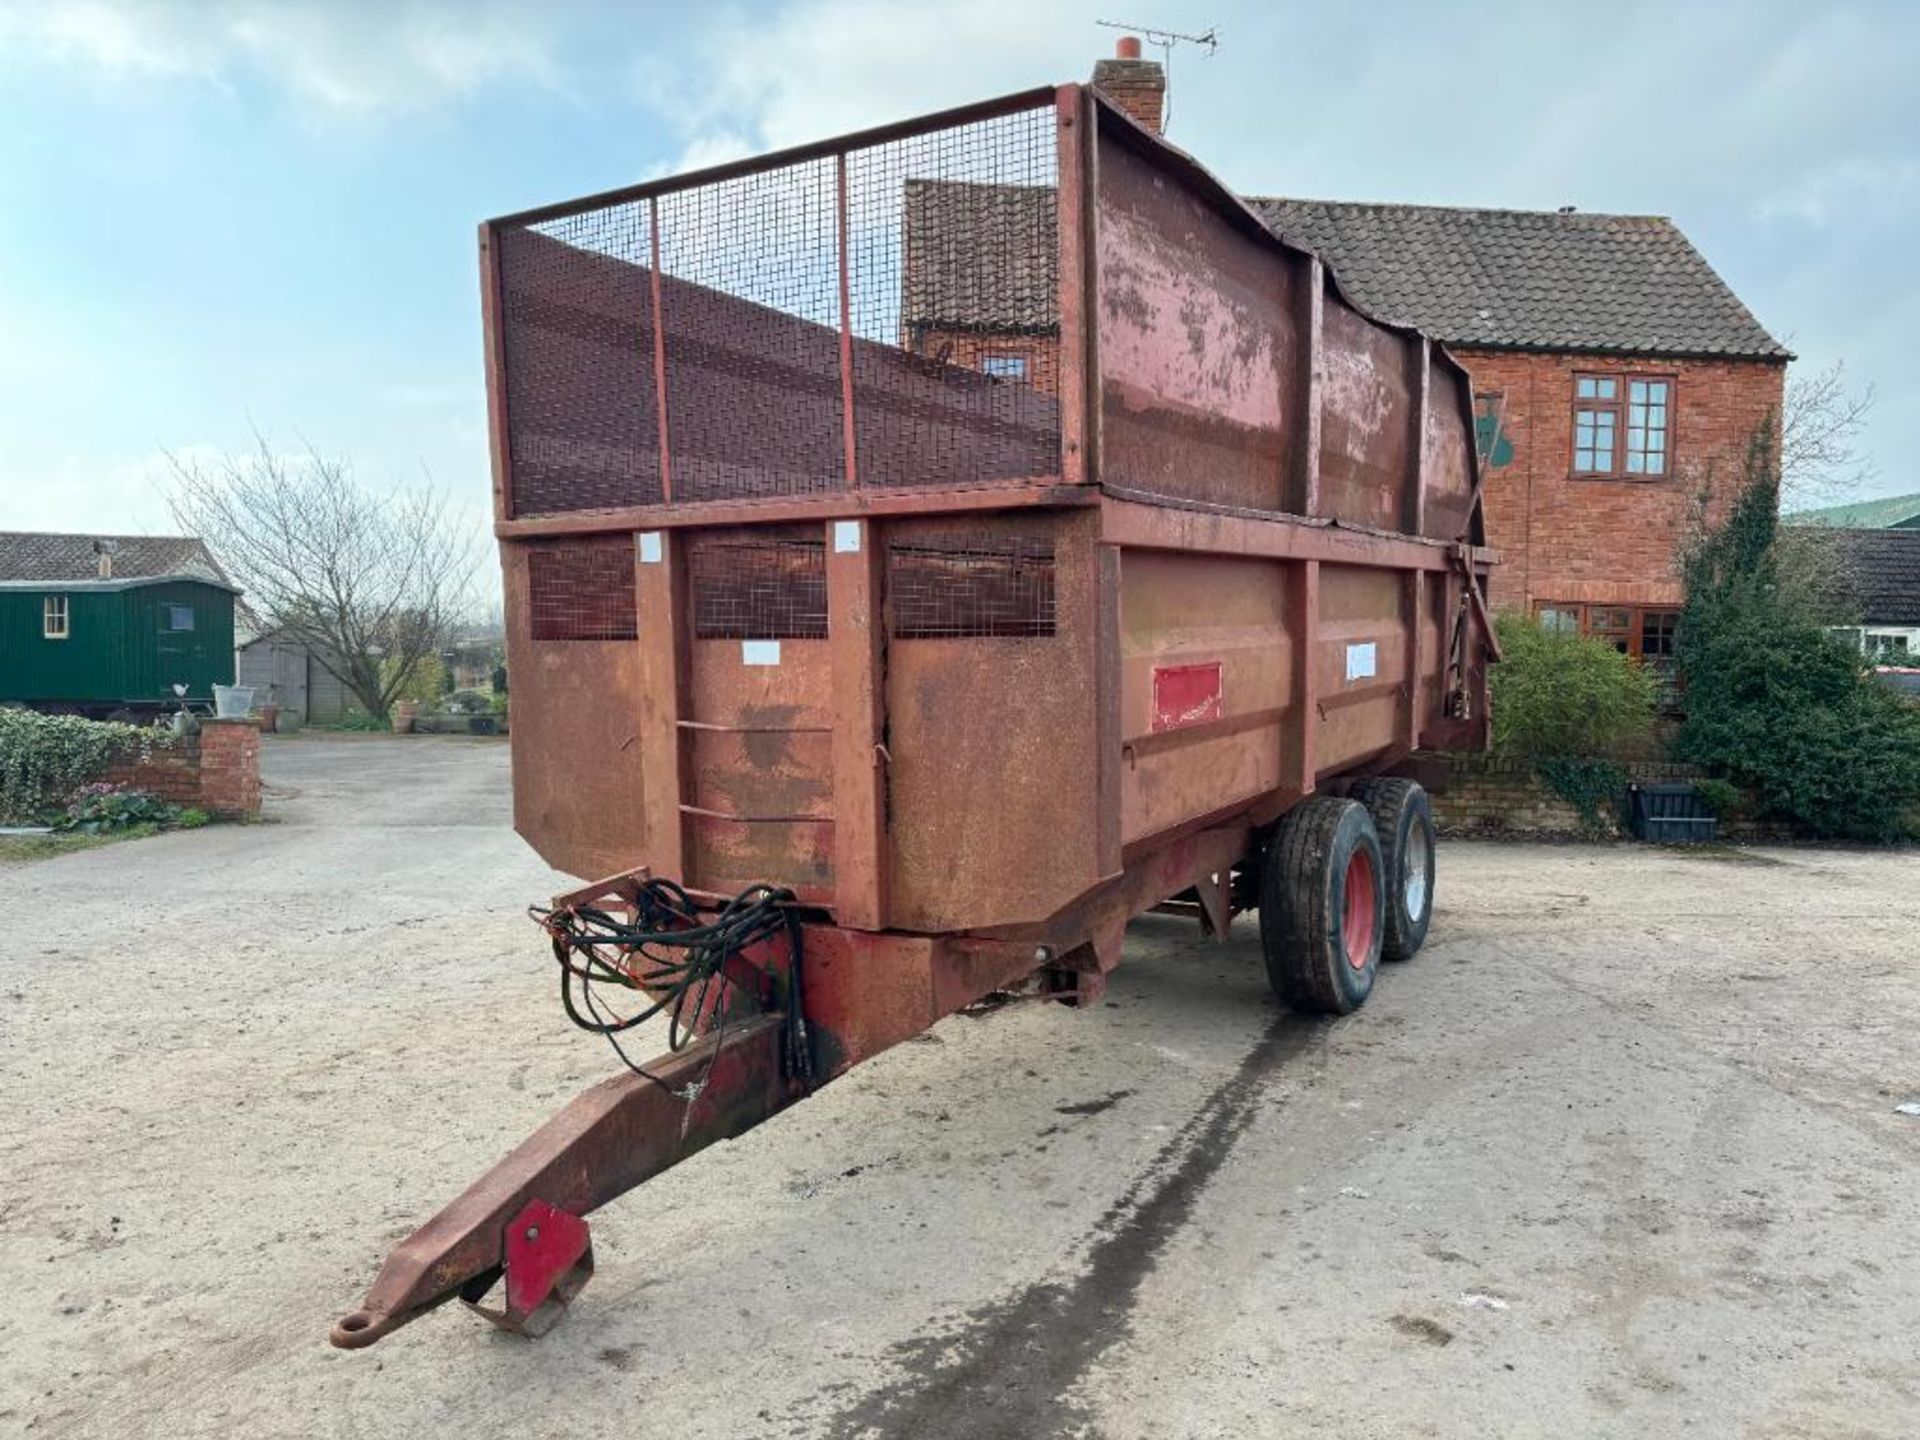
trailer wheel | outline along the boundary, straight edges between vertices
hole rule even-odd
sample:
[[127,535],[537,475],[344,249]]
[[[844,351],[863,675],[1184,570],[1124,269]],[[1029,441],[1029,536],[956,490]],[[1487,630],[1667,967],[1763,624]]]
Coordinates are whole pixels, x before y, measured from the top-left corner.
[[1390,962],[1412,959],[1426,939],[1432,911],[1435,874],[1435,830],[1429,798],[1421,785],[1405,778],[1377,778],[1357,782],[1349,792],[1372,816],[1381,847],[1386,880],[1385,919],[1382,958]]
[[1304,800],[1283,818],[1267,851],[1261,878],[1260,931],[1270,982],[1282,1002],[1297,1010],[1330,1014],[1350,1014],[1368,999],[1375,979],[1383,937],[1384,872],[1379,841],[1367,809],[1352,800],[1321,795]]

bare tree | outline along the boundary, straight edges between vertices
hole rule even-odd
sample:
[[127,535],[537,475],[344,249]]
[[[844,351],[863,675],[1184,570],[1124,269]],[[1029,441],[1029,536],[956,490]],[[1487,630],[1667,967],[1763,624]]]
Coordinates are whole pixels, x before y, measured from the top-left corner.
[[1859,453],[1858,444],[1876,397],[1871,383],[1859,391],[1847,387],[1844,362],[1838,360],[1823,370],[1793,377],[1786,387],[1782,416],[1780,471],[1783,508],[1793,510],[1841,502],[1873,477],[1872,465]]
[[475,547],[442,494],[430,486],[375,495],[355,484],[347,460],[322,454],[310,445],[297,457],[282,456],[258,433],[254,449],[206,464],[168,455],[174,480],[167,500],[177,523],[209,544],[267,624],[297,640],[375,716],[384,717],[424,658],[436,653],[470,606]]

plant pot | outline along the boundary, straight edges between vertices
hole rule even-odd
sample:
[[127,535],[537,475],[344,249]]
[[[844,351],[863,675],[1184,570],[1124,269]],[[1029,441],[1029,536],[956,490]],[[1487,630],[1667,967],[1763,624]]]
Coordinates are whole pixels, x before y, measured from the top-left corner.
[[418,714],[418,703],[410,700],[401,700],[392,705],[391,722],[394,733],[401,734],[414,733]]
[[274,733],[278,727],[279,705],[270,702],[258,706],[259,722],[259,728],[264,733]]
[[254,687],[228,686],[216,684],[212,687],[216,718],[227,719],[244,718],[252,708]]

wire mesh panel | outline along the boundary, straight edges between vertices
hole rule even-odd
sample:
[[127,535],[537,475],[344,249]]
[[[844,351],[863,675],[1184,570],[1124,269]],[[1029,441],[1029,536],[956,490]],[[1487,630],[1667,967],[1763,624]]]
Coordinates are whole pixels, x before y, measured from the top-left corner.
[[817,530],[798,532],[782,527],[757,527],[753,529],[699,534],[688,541],[688,565],[695,638],[704,639],[824,639],[829,634],[825,546]]
[[657,201],[672,497],[676,502],[798,494],[844,486],[836,186],[833,160],[821,159],[780,166],[665,194]]
[[625,535],[576,540],[539,542],[531,547],[528,557],[528,599],[532,638],[537,641],[634,640],[637,635],[634,563],[630,540]]
[[925,486],[1046,477],[1060,473],[1058,140],[1053,106],[1027,108],[865,142],[701,181],[641,187],[614,201],[500,222],[497,234],[503,380],[513,516],[538,516],[601,508],[800,495],[842,489],[853,472],[862,486]]
[[1054,108],[1047,106],[908,136],[851,152],[846,159],[848,206],[847,232],[856,453],[862,485],[942,485],[1053,474],[1060,470],[1057,146]]
[[513,515],[531,516],[659,502],[661,493],[647,220],[645,203],[625,203],[529,227],[504,227],[498,234],[503,356]]
[[887,591],[894,639],[1049,636],[1055,633],[1055,575],[1053,542],[1048,539],[1001,534],[957,534],[894,541],[889,545]]

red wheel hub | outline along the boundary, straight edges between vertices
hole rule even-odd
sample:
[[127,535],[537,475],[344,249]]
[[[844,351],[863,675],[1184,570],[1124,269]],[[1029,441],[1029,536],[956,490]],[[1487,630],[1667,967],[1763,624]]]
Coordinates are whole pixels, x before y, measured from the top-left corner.
[[1344,884],[1344,911],[1342,925],[1342,944],[1348,963],[1356,970],[1365,968],[1371,955],[1376,925],[1377,886],[1373,863],[1365,848],[1356,848],[1348,863]]

